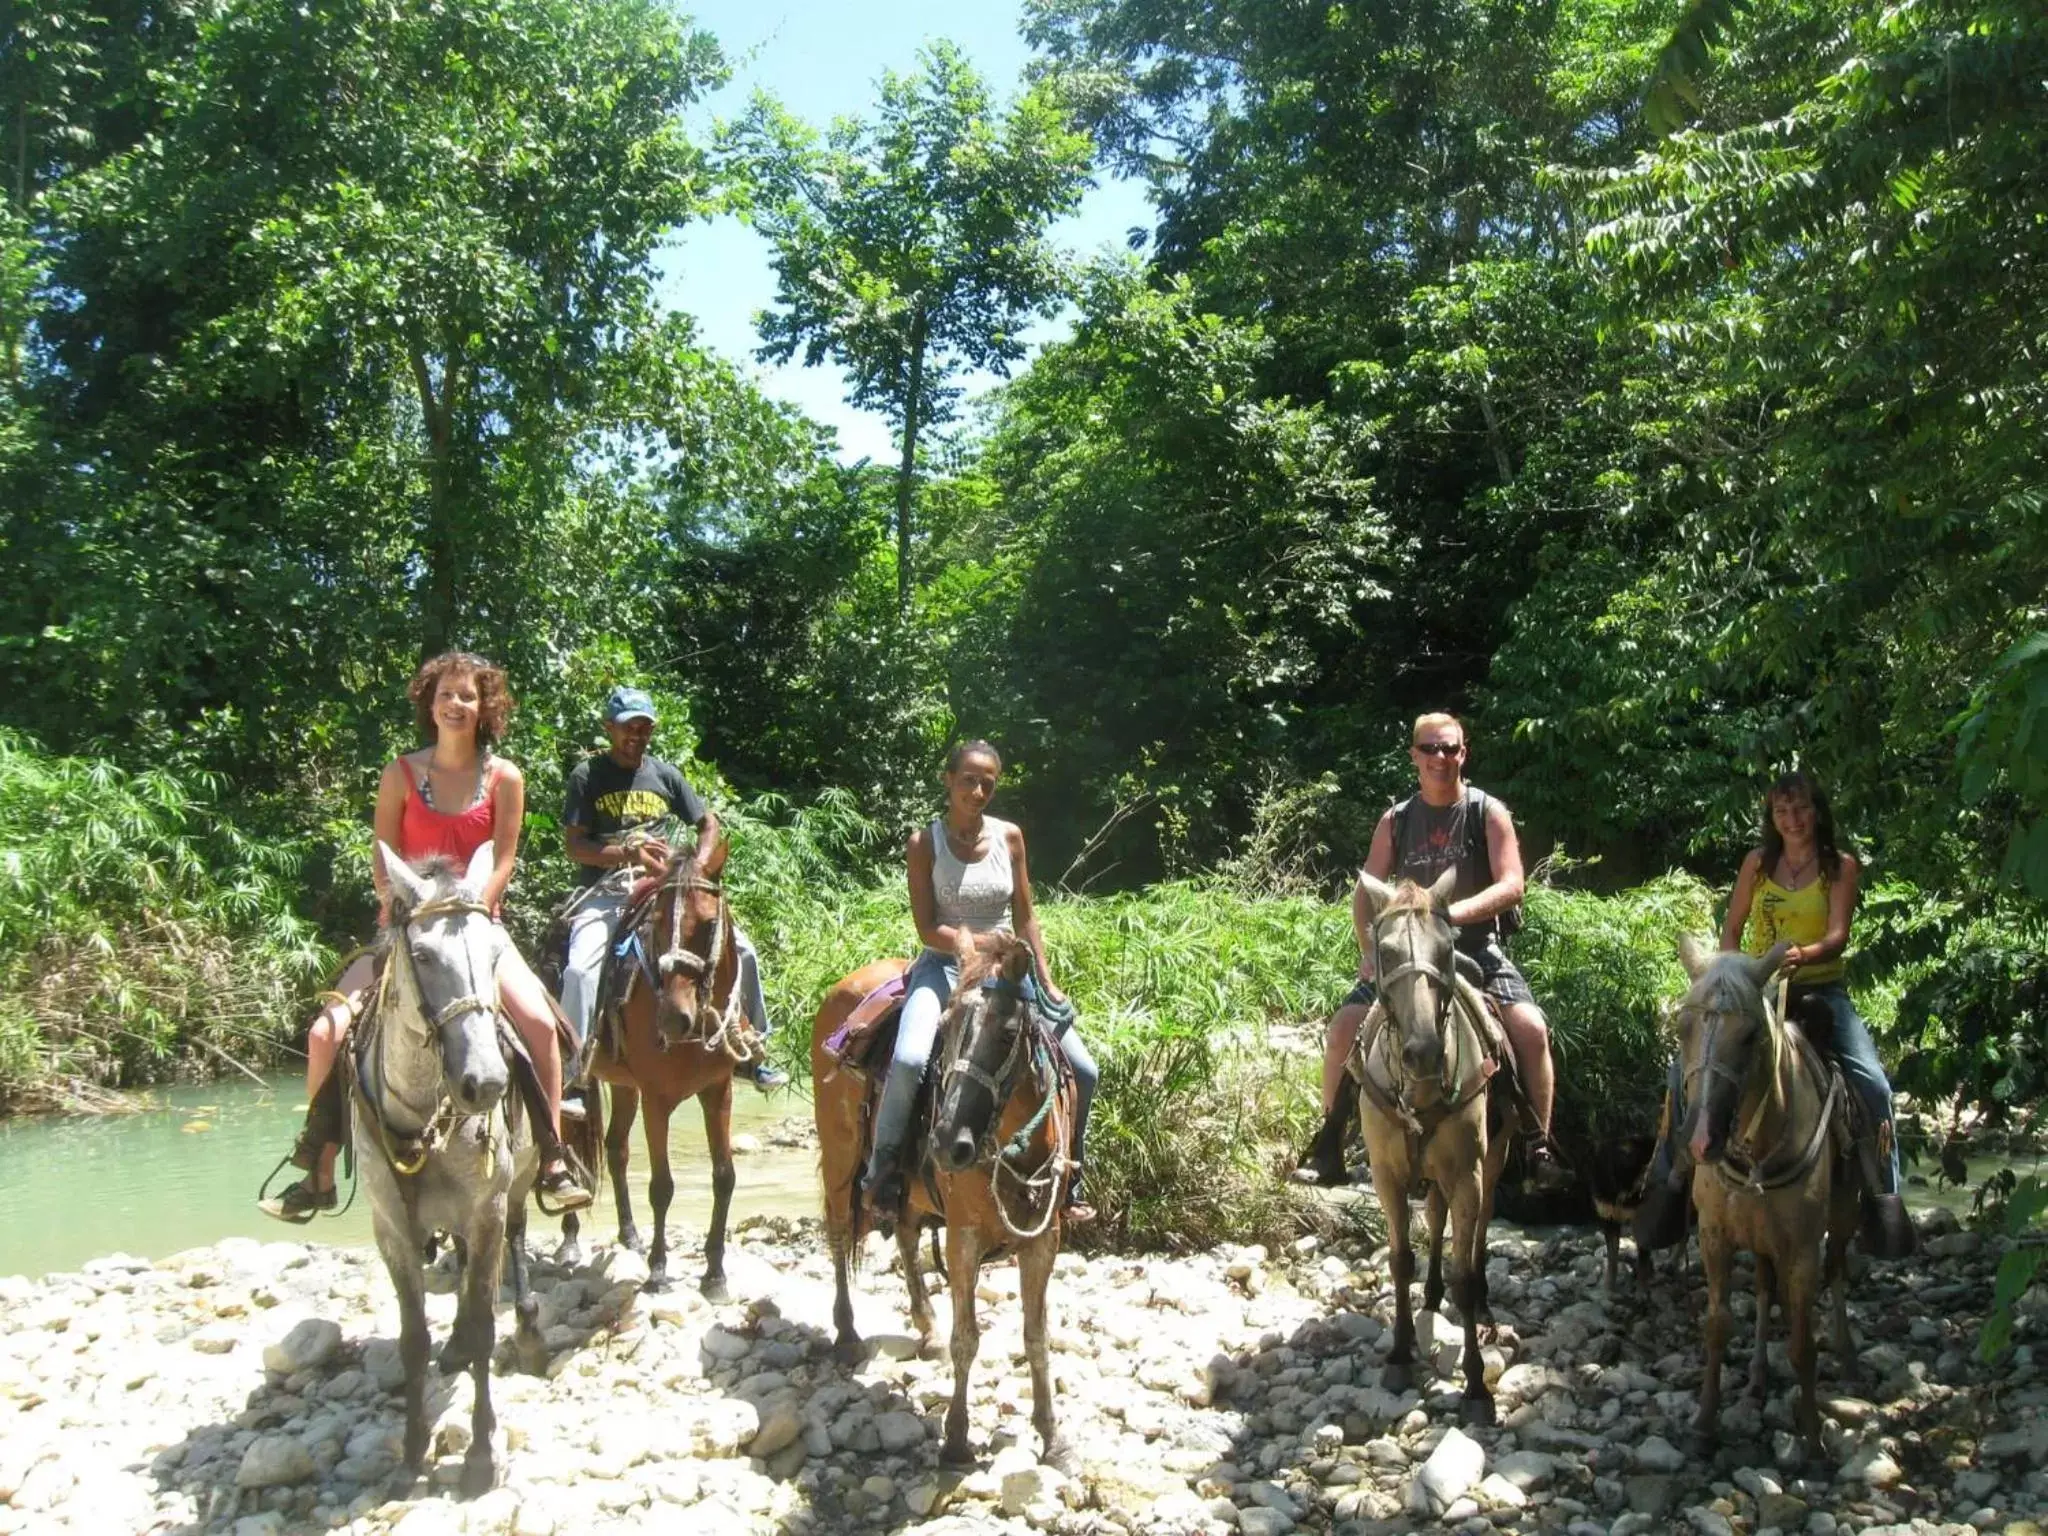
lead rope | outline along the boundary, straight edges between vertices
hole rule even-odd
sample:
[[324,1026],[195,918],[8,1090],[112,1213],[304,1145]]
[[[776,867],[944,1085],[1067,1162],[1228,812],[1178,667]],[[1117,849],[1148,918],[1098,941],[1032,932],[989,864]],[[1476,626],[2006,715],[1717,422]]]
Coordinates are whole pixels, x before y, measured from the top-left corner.
[[[1059,1209],[1063,1178],[1071,1165],[1064,1149],[1070,1144],[1058,1074],[1040,1040],[1033,1054],[1033,1068],[1048,1085],[1046,1098],[1032,1118],[992,1160],[990,1176],[991,1195],[1005,1230],[1017,1241],[1030,1241],[1048,1231]],[[1026,1177],[1010,1169],[1010,1161],[1020,1142],[1027,1143],[1032,1134],[1049,1120],[1052,1126],[1052,1149],[1036,1173]],[[1011,1220],[999,1181],[1007,1171],[1025,1209],[1034,1209],[1041,1191],[1045,1196],[1044,1213],[1036,1218],[1036,1226],[1021,1227]]]

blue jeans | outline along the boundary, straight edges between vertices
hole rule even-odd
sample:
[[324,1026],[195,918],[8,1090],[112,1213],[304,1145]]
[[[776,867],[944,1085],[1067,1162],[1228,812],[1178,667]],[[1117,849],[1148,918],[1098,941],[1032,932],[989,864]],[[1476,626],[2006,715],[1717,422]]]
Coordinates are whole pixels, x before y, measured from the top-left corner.
[[[942,951],[924,949],[910,969],[892,1057],[877,1116],[873,1146],[864,1181],[870,1189],[894,1161],[904,1137],[946,1007],[958,982],[958,959]],[[1059,1029],[1057,1039],[1076,1077],[1077,1101],[1071,1156],[1081,1162],[1088,1116],[1100,1073],[1077,1030],[1070,1024]],[[1078,1197],[1080,1177],[1077,1172],[1069,1190]]]
[[[1813,1038],[1812,1043],[1841,1070],[1846,1087],[1861,1101],[1865,1119],[1872,1128],[1893,1123],[1892,1091],[1872,1037],[1843,984],[1835,981],[1805,986],[1793,985],[1788,994],[1792,1004],[1809,995],[1825,1003],[1831,1019],[1831,1038]],[[1676,1055],[1669,1062],[1668,1080],[1671,1132],[1657,1147],[1650,1176],[1653,1182],[1669,1181],[1675,1165],[1677,1138],[1684,1118],[1682,1068]],[[1901,1187],[1901,1169],[1896,1134],[1892,1135],[1888,1161],[1879,1168],[1886,1185],[1880,1193],[1897,1194]]]

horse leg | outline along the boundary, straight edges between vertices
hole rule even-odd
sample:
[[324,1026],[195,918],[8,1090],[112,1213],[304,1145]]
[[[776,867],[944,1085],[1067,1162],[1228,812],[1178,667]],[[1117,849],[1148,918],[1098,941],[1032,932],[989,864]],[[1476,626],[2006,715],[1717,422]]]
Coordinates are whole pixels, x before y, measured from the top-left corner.
[[627,1177],[631,1132],[640,1109],[640,1093],[637,1087],[619,1083],[612,1086],[611,1098],[613,1115],[605,1135],[606,1162],[618,1211],[618,1246],[637,1253],[645,1252],[645,1244],[636,1227]]
[[462,1497],[474,1498],[489,1490],[496,1478],[491,1440],[497,1424],[490,1399],[490,1376],[495,1327],[495,1304],[499,1286],[507,1224],[500,1205],[486,1209],[473,1227],[468,1245],[468,1257],[454,1333],[465,1339],[464,1351],[473,1382],[472,1440],[465,1455],[458,1486]]
[[425,1382],[430,1346],[424,1299],[425,1291],[421,1262],[422,1241],[409,1222],[391,1228],[381,1221],[375,1225],[376,1243],[394,1285],[400,1314],[400,1354],[405,1373],[406,1426],[403,1451],[405,1466],[416,1473],[422,1466],[429,1439],[424,1407]]
[[668,1249],[665,1221],[675,1192],[669,1146],[669,1121],[675,1105],[665,1098],[649,1094],[644,1107],[645,1137],[650,1166],[649,1197],[654,1219],[654,1241],[648,1253],[649,1277],[644,1288],[650,1292],[666,1292],[670,1284],[667,1269]]
[[1755,1273],[1755,1300],[1756,1312],[1753,1355],[1747,1385],[1747,1395],[1760,1406],[1766,1397],[1768,1384],[1768,1333],[1771,1308],[1777,1293],[1777,1278],[1773,1261],[1768,1255],[1759,1252],[1756,1256]]
[[1484,1264],[1485,1230],[1485,1177],[1482,1148],[1472,1149],[1479,1153],[1462,1177],[1451,1182],[1448,1194],[1452,1227],[1452,1280],[1463,1323],[1462,1371],[1464,1378],[1461,1408],[1468,1425],[1490,1427],[1497,1421],[1494,1401],[1485,1381],[1484,1363],[1479,1344],[1479,1320],[1486,1303]]
[[1727,1291],[1732,1259],[1732,1243],[1718,1220],[1710,1222],[1703,1216],[1699,1232],[1702,1264],[1706,1278],[1708,1297],[1704,1322],[1705,1364],[1697,1412],[1692,1433],[1693,1452],[1703,1458],[1710,1458],[1716,1444],[1722,1367],[1726,1345],[1732,1328],[1732,1316],[1728,1306]]
[[1079,1459],[1071,1444],[1060,1435],[1056,1427],[1047,1327],[1049,1282],[1057,1252],[1057,1237],[1050,1232],[1030,1242],[1019,1251],[1020,1291],[1023,1315],[1023,1337],[1033,1385],[1033,1422],[1041,1441],[1041,1460],[1066,1476],[1078,1475]]
[[[517,1368],[529,1374],[543,1374],[548,1362],[548,1355],[538,1327],[538,1301],[530,1287],[526,1247],[527,1209],[522,1199],[507,1215],[506,1252],[510,1275],[515,1323],[514,1355]],[[566,1221],[573,1219],[573,1213],[565,1221],[565,1242],[571,1240]]]
[[952,1465],[970,1464],[973,1458],[968,1435],[968,1380],[979,1342],[975,1289],[983,1250],[981,1233],[963,1221],[947,1226],[947,1269],[952,1311],[950,1349],[954,1373],[954,1393],[948,1408],[941,1460]]
[[1376,1159],[1372,1169],[1375,1188],[1386,1219],[1389,1247],[1389,1271],[1395,1299],[1394,1343],[1381,1371],[1381,1386],[1397,1394],[1412,1387],[1415,1332],[1411,1303],[1411,1287],[1415,1266],[1410,1240],[1405,1166],[1398,1179],[1382,1172]]
[[713,1204],[705,1249],[707,1266],[699,1287],[702,1295],[712,1303],[724,1303],[730,1296],[724,1269],[727,1221],[735,1183],[731,1123],[733,1079],[729,1072],[697,1095],[703,1114],[712,1167]]
[[1787,1269],[1784,1300],[1789,1332],[1788,1351],[1798,1387],[1794,1415],[1803,1454],[1810,1465],[1822,1464],[1821,1422],[1817,1404],[1817,1347],[1813,1332],[1813,1310],[1817,1297],[1819,1276],[1817,1263],[1804,1255]]
[[918,1351],[919,1357],[929,1357],[933,1349],[934,1317],[922,1262],[918,1251],[920,1232],[914,1221],[906,1220],[898,1224],[897,1235],[899,1258],[909,1302],[910,1317],[919,1341]]
[[1440,1315],[1445,1288],[1443,1265],[1443,1234],[1449,1207],[1440,1181],[1432,1181],[1426,1199],[1425,1212],[1430,1254],[1423,1296],[1423,1312]]
[[1847,1254],[1853,1228],[1838,1222],[1832,1223],[1826,1240],[1823,1282],[1829,1286],[1831,1297],[1833,1346],[1840,1380],[1846,1385],[1853,1385],[1858,1378],[1858,1365],[1847,1305],[1848,1278],[1847,1269]]
[[[599,1162],[603,1155],[605,1126],[603,1107],[604,1091],[603,1084],[592,1078],[584,1094],[585,1116],[582,1130],[577,1139],[578,1152],[585,1162],[587,1174],[592,1180],[594,1194]],[[561,1238],[554,1255],[555,1263],[565,1268],[581,1267],[584,1257],[580,1243],[581,1219],[577,1212],[569,1211],[561,1219]]]

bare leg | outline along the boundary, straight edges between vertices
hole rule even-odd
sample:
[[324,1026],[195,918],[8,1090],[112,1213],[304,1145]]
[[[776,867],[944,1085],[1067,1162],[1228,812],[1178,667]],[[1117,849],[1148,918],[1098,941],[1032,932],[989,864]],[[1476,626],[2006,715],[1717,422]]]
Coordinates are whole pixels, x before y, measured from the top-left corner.
[[1041,1439],[1041,1461],[1070,1476],[1079,1471],[1078,1457],[1070,1444],[1057,1432],[1047,1334],[1047,1315],[1049,1282],[1057,1252],[1057,1238],[1050,1233],[1024,1246],[1019,1253],[1020,1287],[1025,1348],[1033,1386],[1033,1422]]
[[968,1381],[979,1343],[975,1288],[981,1260],[981,1240],[976,1230],[962,1224],[949,1226],[947,1233],[947,1267],[952,1313],[950,1350],[954,1371],[954,1391],[947,1415],[941,1462],[958,1465],[973,1461],[968,1434]]
[[1336,1108],[1345,1082],[1345,1068],[1356,1041],[1361,1023],[1368,1016],[1369,1008],[1355,1004],[1339,1008],[1331,1018],[1327,1033],[1322,1073],[1322,1105],[1326,1116]]
[[1542,1129],[1547,1133],[1551,1123],[1554,1095],[1554,1073],[1550,1053],[1547,1023],[1541,1010],[1530,1003],[1516,1003],[1502,1009],[1502,1021],[1515,1054],[1516,1064],[1533,1111]]
[[553,1014],[539,980],[508,945],[497,969],[501,1000],[535,1064],[556,1142],[560,1141],[560,1108],[562,1093],[562,1065]]
[[[728,1216],[735,1183],[731,1123],[733,1077],[728,1072],[698,1095],[704,1119],[712,1171],[713,1203],[706,1243],[706,1269],[699,1290],[710,1301],[721,1303],[730,1298],[723,1264]],[[662,1216],[657,1214],[657,1233],[662,1232]],[[663,1169],[666,1165],[666,1140],[664,1136]],[[665,1212],[665,1200],[657,1211]]]

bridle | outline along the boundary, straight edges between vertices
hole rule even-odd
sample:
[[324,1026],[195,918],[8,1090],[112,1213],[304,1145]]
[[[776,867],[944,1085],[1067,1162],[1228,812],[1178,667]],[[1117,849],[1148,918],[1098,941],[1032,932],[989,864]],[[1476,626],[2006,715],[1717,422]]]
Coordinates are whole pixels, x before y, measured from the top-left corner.
[[[1070,1145],[1061,1093],[1061,1077],[1047,1047],[1047,1032],[1037,1024],[1022,984],[995,972],[978,983],[982,996],[969,1005],[977,1024],[986,1017],[991,995],[1012,998],[1017,1003],[1009,1029],[1010,1041],[1001,1063],[993,1074],[977,1065],[964,1048],[971,1031],[964,1016],[958,1028],[948,1031],[946,1058],[941,1078],[940,1104],[953,1078],[963,1078],[988,1090],[992,1099],[989,1122],[977,1146],[977,1164],[988,1164],[991,1196],[1000,1220],[1012,1238],[1022,1242],[1040,1236],[1049,1228],[1057,1212],[1063,1179],[1070,1166],[1065,1149]],[[1028,1062],[1044,1094],[1036,1111],[1005,1143],[996,1140],[1003,1107],[1008,1103]],[[1027,1172],[1017,1166],[1048,1119],[1053,1122],[1052,1152],[1037,1169]],[[1044,1197],[1044,1208],[1020,1224],[1012,1220],[1000,1186],[1005,1177],[1018,1187],[1027,1211]]]
[[[1374,972],[1383,1000],[1388,997],[1393,984],[1419,976],[1435,982],[1435,1008],[1432,1022],[1438,1043],[1441,1063],[1440,1086],[1445,1100],[1453,1107],[1462,1102],[1457,1093],[1464,1074],[1463,1051],[1453,1051],[1453,1035],[1461,1042],[1463,1034],[1454,1029],[1454,1012],[1459,1003],[1458,978],[1455,962],[1448,973],[1431,959],[1419,955],[1411,941],[1406,958],[1399,964],[1388,968],[1380,918],[1373,923]],[[1394,1103],[1389,1112],[1412,1114],[1407,1105],[1408,1078],[1397,1051],[1392,1062]],[[1419,914],[1406,909],[1398,916],[1411,917]],[[1385,1009],[1390,1018],[1392,1011],[1390,1002]]]
[[[751,1058],[755,1044],[734,1027],[741,1015],[742,991],[736,979],[722,1014],[712,996],[729,941],[731,918],[721,879],[700,875],[694,857],[674,861],[657,890],[655,903],[670,898],[670,919],[667,945],[654,964],[657,991],[679,974],[695,982],[697,989],[697,1007],[691,1019],[706,1049],[720,1049],[737,1061]],[[712,894],[718,899],[708,956],[687,948],[683,934],[687,896],[696,893]]]
[[[1728,1187],[1758,1194],[1789,1185],[1807,1176],[1825,1146],[1842,1088],[1840,1072],[1831,1071],[1808,1040],[1783,1018],[1773,1018],[1768,1001],[1758,1000],[1765,1014],[1760,1023],[1772,1046],[1769,1083],[1745,1122],[1724,1144],[1723,1157],[1712,1166]],[[1760,1152],[1752,1145],[1769,1107],[1785,1099],[1782,1031],[1792,1033],[1795,1053],[1825,1087],[1813,1130],[1793,1161],[1766,1173],[1784,1143],[1783,1136],[1771,1147]],[[1722,1022],[1737,1011],[1719,1008],[1680,1008],[1680,1013],[1704,1014],[1708,1021],[1697,1064],[1681,1075],[1681,1090],[1695,1114],[1707,1113],[1705,1089],[1720,1081],[1732,1085],[1739,1099],[1758,1069],[1753,1045],[1741,1070],[1719,1060],[1718,1045]],[[1788,1117],[1785,1134],[1793,1130]]]

